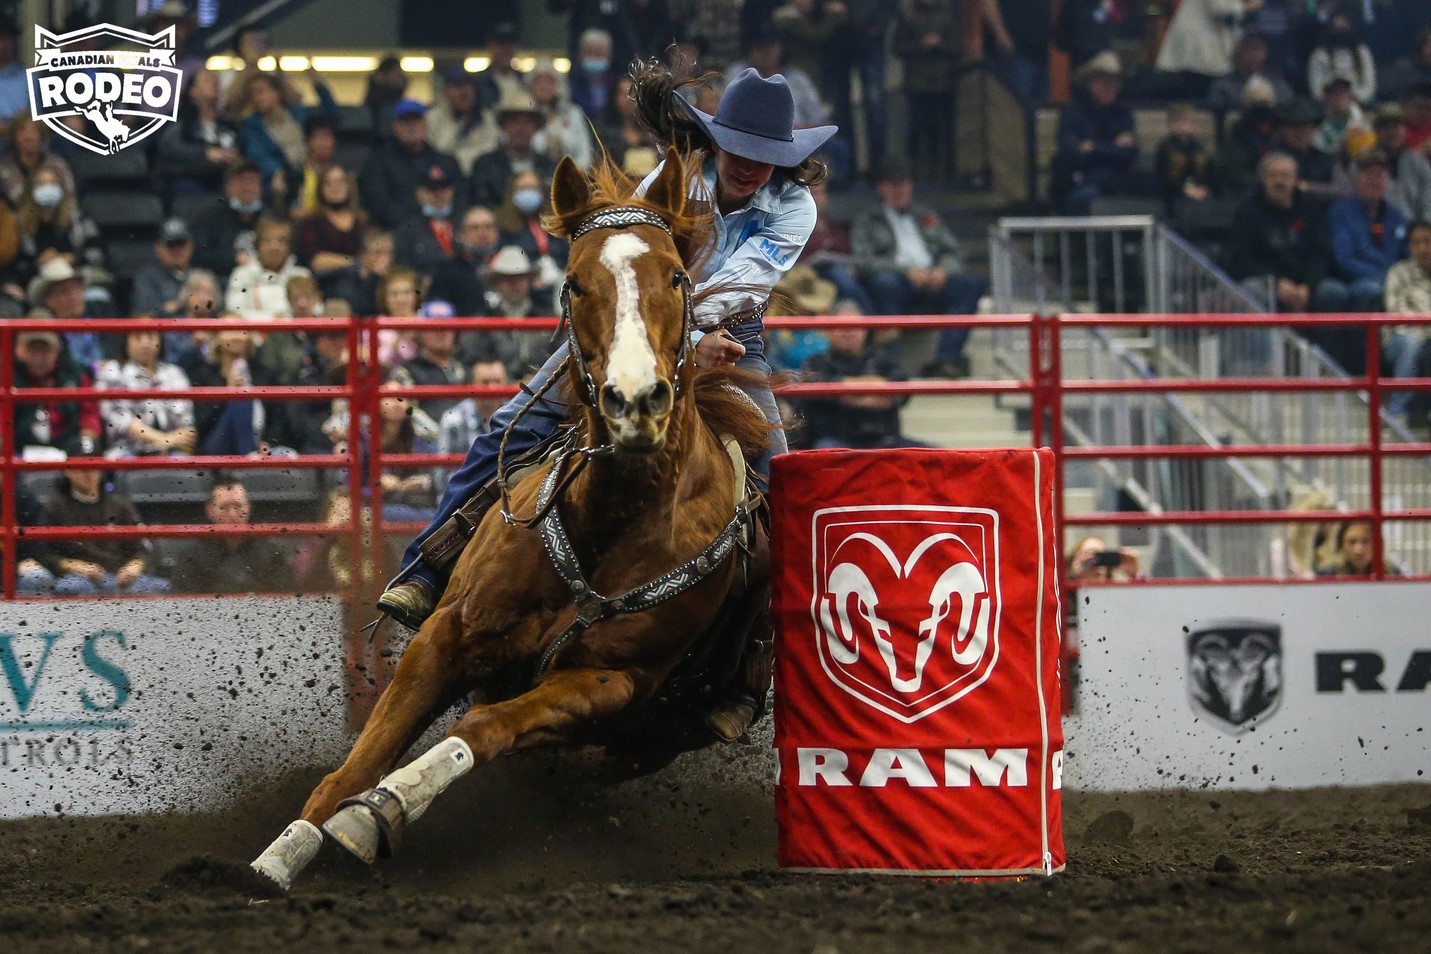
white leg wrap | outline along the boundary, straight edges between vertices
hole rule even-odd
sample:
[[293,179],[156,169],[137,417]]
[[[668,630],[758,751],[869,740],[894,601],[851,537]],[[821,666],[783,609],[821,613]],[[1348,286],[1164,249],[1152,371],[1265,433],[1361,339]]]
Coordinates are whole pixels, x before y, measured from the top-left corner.
[[466,742],[456,737],[449,737],[412,762],[386,776],[378,785],[398,798],[403,807],[405,821],[409,823],[420,818],[435,797],[443,791],[454,781],[469,772],[473,765],[472,752]]
[[297,820],[289,825],[251,865],[255,871],[271,879],[286,891],[293,881],[315,857],[322,846],[323,836],[315,826],[304,820]]

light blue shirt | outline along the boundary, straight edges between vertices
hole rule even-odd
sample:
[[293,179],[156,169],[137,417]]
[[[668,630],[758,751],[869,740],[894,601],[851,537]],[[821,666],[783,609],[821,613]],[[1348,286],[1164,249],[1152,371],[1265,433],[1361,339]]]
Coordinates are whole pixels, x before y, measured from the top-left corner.
[[26,73],[23,67],[17,62],[7,67],[0,68],[0,121],[7,121],[17,114],[30,111]]
[[[778,171],[739,209],[724,215],[714,208],[715,162],[713,156],[706,161],[700,178],[692,181],[691,198],[710,203],[714,211],[714,247],[697,278],[696,293],[714,292],[696,305],[695,318],[697,325],[713,325],[732,314],[750,310],[767,300],[772,290],[799,258],[816,224],[817,211],[809,189],[789,180]],[[635,192],[642,196],[661,171],[664,161],[640,183]],[[731,291],[718,290],[730,285]]]

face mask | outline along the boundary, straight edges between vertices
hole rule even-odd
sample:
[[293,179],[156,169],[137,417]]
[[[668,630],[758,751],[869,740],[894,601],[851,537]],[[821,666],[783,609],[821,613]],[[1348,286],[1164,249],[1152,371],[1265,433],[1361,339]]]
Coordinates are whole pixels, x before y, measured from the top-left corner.
[[51,208],[59,205],[63,198],[63,189],[59,184],[47,183],[36,186],[32,191],[32,196],[36,205],[45,208]]
[[452,205],[438,206],[424,204],[421,208],[422,214],[425,218],[434,219],[446,219],[450,217],[452,210]]
[[543,198],[540,190],[527,188],[516,190],[513,195],[513,204],[520,211],[526,214],[531,214],[539,209]]
[[325,207],[332,209],[341,209],[345,208],[349,205],[349,201],[346,196],[344,199],[336,201],[325,198],[322,199],[322,202]]
[[256,200],[246,203],[237,198],[229,198],[229,204],[232,209],[242,214],[255,214],[261,211],[263,206],[261,200]]
[[609,59],[591,58],[582,58],[582,69],[588,73],[598,74],[606,72],[610,65]]

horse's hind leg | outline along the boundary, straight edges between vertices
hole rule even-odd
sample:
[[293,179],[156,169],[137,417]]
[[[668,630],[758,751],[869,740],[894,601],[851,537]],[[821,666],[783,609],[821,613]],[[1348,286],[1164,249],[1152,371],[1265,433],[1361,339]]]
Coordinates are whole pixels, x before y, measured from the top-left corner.
[[512,700],[474,707],[453,726],[448,738],[411,763],[383,778],[378,786],[363,795],[358,803],[345,806],[324,828],[359,858],[371,863],[377,856],[381,840],[387,838],[390,847],[405,825],[420,816],[443,789],[476,766],[512,751],[565,740],[571,729],[616,713],[627,706],[635,694],[635,681],[625,672],[582,669],[557,671],[532,690]]
[[340,802],[376,784],[429,725],[467,689],[467,672],[453,661],[460,658],[456,645],[461,636],[458,610],[455,605],[435,612],[404,653],[389,684],[343,765],[325,778],[309,797],[299,820],[291,825],[252,865],[285,888],[316,854],[322,840],[318,828],[333,816]]

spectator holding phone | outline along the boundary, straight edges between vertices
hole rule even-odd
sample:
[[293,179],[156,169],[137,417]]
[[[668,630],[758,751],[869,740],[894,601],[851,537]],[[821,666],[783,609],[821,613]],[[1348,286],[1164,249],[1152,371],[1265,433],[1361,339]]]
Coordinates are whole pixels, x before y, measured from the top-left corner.
[[1135,551],[1126,547],[1110,549],[1100,537],[1086,536],[1069,553],[1067,561],[1067,579],[1072,583],[1083,581],[1125,581],[1139,579],[1139,562]]

